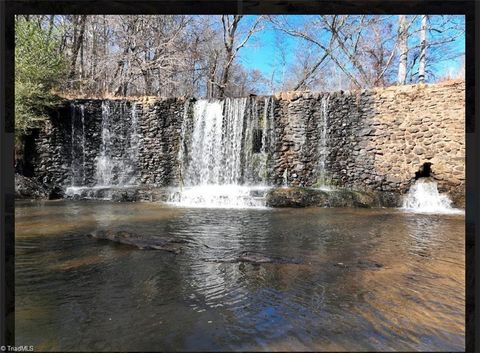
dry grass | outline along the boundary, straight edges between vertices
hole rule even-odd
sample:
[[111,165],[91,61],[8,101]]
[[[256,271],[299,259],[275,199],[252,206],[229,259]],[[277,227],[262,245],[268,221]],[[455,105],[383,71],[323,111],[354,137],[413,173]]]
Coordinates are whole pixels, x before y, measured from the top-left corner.
[[[109,93],[101,95],[89,95],[78,92],[53,92],[60,97],[67,100],[82,99],[105,100],[103,99],[116,100],[125,100],[130,101],[143,102],[147,104],[170,99],[188,99],[188,97],[176,97],[154,96],[116,96]],[[412,92],[420,93],[424,88],[434,86],[446,86],[462,84],[466,81],[462,78],[446,78],[433,83],[421,84],[397,85],[382,87],[375,87],[365,90],[368,91],[377,93],[386,92],[394,92],[400,95],[406,95],[411,96]],[[316,91],[287,91],[283,92],[278,92],[272,95],[279,99],[286,100],[290,100],[295,97],[301,96],[305,94],[318,94],[324,92]],[[358,100],[365,89],[351,89],[353,90],[344,91],[356,96]]]
[[149,103],[147,102],[152,102],[161,100],[174,99],[186,99],[186,97],[175,97],[153,96],[116,96],[112,94],[94,95],[88,95],[83,93],[75,92],[53,92],[57,95],[63,99],[68,100],[82,99],[95,100],[106,100],[104,99],[113,100],[120,100],[135,101],[140,102],[138,101]]

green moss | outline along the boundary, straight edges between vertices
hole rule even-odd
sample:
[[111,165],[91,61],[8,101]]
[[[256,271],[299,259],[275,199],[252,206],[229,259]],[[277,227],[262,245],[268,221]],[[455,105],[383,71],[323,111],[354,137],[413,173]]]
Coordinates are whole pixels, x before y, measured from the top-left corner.
[[326,176],[322,177],[317,178],[317,180],[312,186],[312,187],[317,188],[324,186],[331,187],[338,187],[339,185],[337,181],[330,178]]

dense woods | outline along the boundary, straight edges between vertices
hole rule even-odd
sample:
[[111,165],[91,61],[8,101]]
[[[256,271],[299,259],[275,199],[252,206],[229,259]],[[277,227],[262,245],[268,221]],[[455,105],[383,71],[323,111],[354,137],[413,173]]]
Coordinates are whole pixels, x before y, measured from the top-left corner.
[[[421,82],[431,82],[462,74],[462,67],[455,72],[447,71],[452,61],[462,61],[464,53],[464,20],[462,16],[401,15],[397,16],[338,15],[318,16],[245,16],[241,15],[201,16],[78,15],[58,16],[51,15],[35,16],[17,16],[16,31],[16,112],[18,129],[29,126],[28,116],[41,117],[41,106],[47,106],[53,102],[53,93],[72,96],[192,96],[203,97],[244,96],[250,94],[267,94],[289,90],[326,90],[363,88]],[[246,59],[262,52],[268,46],[269,69],[260,68],[255,61]]]

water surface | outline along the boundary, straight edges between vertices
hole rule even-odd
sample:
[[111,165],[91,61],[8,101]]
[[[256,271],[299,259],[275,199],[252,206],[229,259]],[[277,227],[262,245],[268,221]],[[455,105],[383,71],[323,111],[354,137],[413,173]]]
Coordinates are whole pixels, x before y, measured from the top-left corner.
[[[35,345],[36,350],[77,351],[130,351],[321,350],[389,350],[464,351],[465,264],[464,259],[464,215],[408,214],[398,209],[202,209],[176,208],[154,203],[118,203],[87,201],[16,202],[16,345]],[[178,255],[161,251],[143,251],[90,238],[86,234],[101,227],[186,240],[184,252]],[[255,251],[271,256],[282,256],[299,259],[301,263],[257,264],[213,261],[224,259],[233,259],[244,251]],[[380,266],[358,266],[358,262]]]

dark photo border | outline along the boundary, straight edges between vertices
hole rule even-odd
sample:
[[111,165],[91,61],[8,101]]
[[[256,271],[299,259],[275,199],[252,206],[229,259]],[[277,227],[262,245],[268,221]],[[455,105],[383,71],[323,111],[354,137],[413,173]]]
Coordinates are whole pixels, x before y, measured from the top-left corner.
[[318,0],[311,1],[299,0],[282,1],[278,0],[154,0],[147,1],[105,0],[66,0],[62,1],[46,0],[0,0],[0,76],[2,80],[0,87],[0,191],[0,262],[1,266],[0,279],[1,286],[0,303],[0,346],[15,346],[15,293],[14,184],[14,20],[15,14],[180,14],[200,14],[207,15],[230,14],[376,14],[450,14],[465,15],[466,32],[465,81],[466,85],[465,108],[466,156],[466,195],[465,222],[466,238],[465,245],[466,267],[465,348],[467,352],[480,352],[480,343],[476,336],[478,328],[479,307],[476,296],[478,285],[475,271],[478,267],[478,243],[479,230],[476,224],[480,218],[479,213],[480,197],[478,187],[478,156],[480,145],[476,126],[480,126],[478,111],[478,82],[480,54],[479,33],[480,2],[474,1],[410,0],[336,0],[332,1]]

